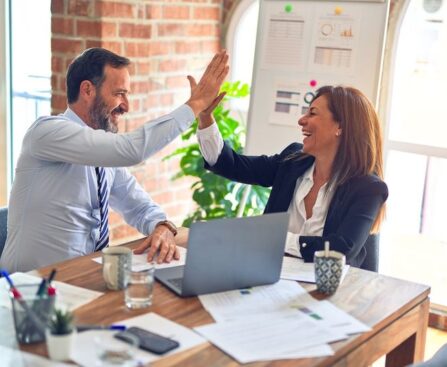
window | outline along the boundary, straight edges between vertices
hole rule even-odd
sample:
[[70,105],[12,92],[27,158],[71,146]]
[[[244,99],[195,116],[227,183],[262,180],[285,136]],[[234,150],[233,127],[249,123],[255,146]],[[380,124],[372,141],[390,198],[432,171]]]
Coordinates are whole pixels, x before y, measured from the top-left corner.
[[[230,64],[231,66],[230,74],[231,81],[240,81],[251,86],[252,82],[252,77],[256,39],[257,26],[259,7],[259,0],[241,0],[231,17],[226,36],[226,46],[230,54],[231,60]],[[246,114],[249,106],[249,98],[232,101],[232,108],[242,112]]]
[[386,171],[385,179],[390,189],[390,195],[388,200],[387,219],[382,230],[381,245],[381,272],[391,275],[432,285],[431,299],[433,303],[447,305],[447,294],[445,290],[447,279],[444,263],[447,253],[447,222],[445,212],[447,200],[447,125],[444,118],[445,110],[443,105],[447,99],[447,71],[445,67],[447,63],[447,5],[441,0],[410,0],[400,28],[395,34],[399,36],[395,52],[390,114],[388,125]]
[[11,177],[21,150],[21,146],[24,135],[29,127],[38,116],[51,114],[51,23],[50,0],[10,0],[10,39],[11,45],[10,62],[11,84],[10,97],[12,102],[11,117],[11,148],[12,168]]

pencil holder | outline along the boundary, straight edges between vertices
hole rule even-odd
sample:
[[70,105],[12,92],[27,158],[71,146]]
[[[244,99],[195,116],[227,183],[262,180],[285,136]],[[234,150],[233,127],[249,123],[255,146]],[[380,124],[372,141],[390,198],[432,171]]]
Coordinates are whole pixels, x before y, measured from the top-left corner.
[[38,284],[29,285],[22,285],[16,286],[16,288],[22,296],[18,298],[11,293],[10,293],[14,323],[17,341],[22,344],[27,344],[45,341],[45,331],[50,315],[53,313],[56,295],[49,296],[46,292],[42,295],[38,297],[37,293],[39,286]]

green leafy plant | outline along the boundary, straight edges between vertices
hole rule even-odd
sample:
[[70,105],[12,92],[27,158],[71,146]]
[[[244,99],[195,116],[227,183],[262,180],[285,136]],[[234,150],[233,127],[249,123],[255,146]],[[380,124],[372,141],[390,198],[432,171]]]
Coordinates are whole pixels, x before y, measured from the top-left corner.
[[[187,176],[198,178],[191,186],[193,193],[193,199],[197,206],[194,212],[185,219],[182,225],[188,228],[193,221],[216,219],[224,217],[235,217],[239,210],[246,185],[231,181],[216,175],[204,169],[204,162],[195,138],[198,125],[197,121],[180,137],[189,144],[176,150],[170,155],[166,159],[176,156],[180,156],[180,171],[172,179],[177,179]],[[247,97],[250,92],[248,85],[237,82],[225,82],[220,90],[226,92],[226,96],[213,112],[213,116],[226,143],[238,153],[242,153],[246,134],[245,124],[231,116],[231,111],[225,107],[230,99]],[[242,215],[247,216],[262,214],[271,189],[258,186],[251,186],[247,196]]]
[[61,309],[55,309],[49,321],[49,327],[51,334],[56,335],[65,335],[70,334],[73,330],[73,313],[69,311],[59,310]]

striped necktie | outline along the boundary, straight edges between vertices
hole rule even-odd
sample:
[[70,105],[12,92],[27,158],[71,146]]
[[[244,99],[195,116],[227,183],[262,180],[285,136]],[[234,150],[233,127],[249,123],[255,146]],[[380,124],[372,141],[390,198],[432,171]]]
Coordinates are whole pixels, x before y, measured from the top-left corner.
[[108,246],[109,242],[108,212],[108,204],[107,185],[107,181],[105,173],[105,169],[102,167],[95,167],[95,170],[97,178],[98,194],[98,198],[100,209],[101,216],[100,231],[99,239],[96,244],[95,251],[98,251]]

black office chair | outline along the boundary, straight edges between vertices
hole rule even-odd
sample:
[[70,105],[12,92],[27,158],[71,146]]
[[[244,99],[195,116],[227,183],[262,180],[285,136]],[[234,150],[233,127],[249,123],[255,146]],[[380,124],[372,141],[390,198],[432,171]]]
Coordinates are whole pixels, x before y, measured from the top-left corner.
[[365,244],[365,248],[367,253],[365,258],[363,262],[360,267],[362,269],[371,271],[378,272],[379,254],[379,234],[371,234],[368,238]]
[[6,240],[7,234],[7,221],[8,209],[7,207],[3,207],[1,208],[0,209],[0,258],[4,248]]

